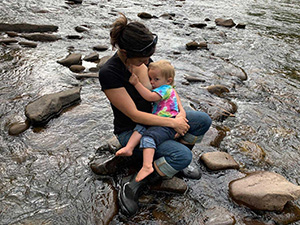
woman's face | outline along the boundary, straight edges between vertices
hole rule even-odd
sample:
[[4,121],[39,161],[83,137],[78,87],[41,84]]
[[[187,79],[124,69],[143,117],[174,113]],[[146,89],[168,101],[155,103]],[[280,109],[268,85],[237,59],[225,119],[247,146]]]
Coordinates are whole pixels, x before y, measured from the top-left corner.
[[127,63],[129,63],[131,65],[137,66],[141,66],[143,64],[148,64],[150,57],[139,57],[137,58],[129,58],[127,59]]

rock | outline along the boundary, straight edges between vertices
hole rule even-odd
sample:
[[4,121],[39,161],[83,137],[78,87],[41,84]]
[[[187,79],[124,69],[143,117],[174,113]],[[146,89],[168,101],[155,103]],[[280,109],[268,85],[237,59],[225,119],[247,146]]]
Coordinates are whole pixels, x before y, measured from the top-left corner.
[[70,68],[71,71],[76,73],[80,73],[84,71],[85,69],[85,67],[81,65],[71,65]]
[[73,75],[77,78],[76,79],[94,78],[98,78],[99,76],[99,74],[97,73],[79,73],[81,74],[77,74]]
[[13,31],[6,31],[8,32],[4,32],[10,37],[18,37],[19,35],[19,34]]
[[150,14],[145,12],[140,12],[142,13],[138,13],[138,17],[139,17],[143,19],[149,19],[153,18],[153,15]]
[[214,208],[206,210],[203,214],[203,221],[205,225],[234,225],[235,223],[235,219],[232,213],[231,213],[226,209],[222,207],[218,206],[214,207]]
[[221,74],[237,77],[242,80],[247,80],[248,77],[246,73],[242,68],[235,65],[231,63],[229,63],[224,66],[223,71],[218,72],[218,74],[223,75]]
[[214,20],[216,21],[215,22],[217,26],[232,27],[236,25],[233,21],[232,19],[226,19],[218,18]]
[[89,31],[89,28],[83,25],[81,26],[77,26],[76,25],[75,30],[80,33],[83,32]]
[[112,57],[110,56],[105,56],[101,58],[100,57],[100,61],[97,65],[98,68],[100,69],[107,61],[108,60]]
[[107,46],[103,45],[97,45],[93,47],[93,50],[100,51],[105,51],[109,48]]
[[224,128],[219,126],[214,127],[214,125],[212,125],[209,129],[205,134],[205,135],[203,139],[199,145],[202,146],[209,146],[216,147],[216,148],[220,146],[220,144],[226,135],[226,131],[228,131]]
[[202,154],[200,158],[209,169],[214,170],[235,169],[238,169],[239,167],[238,163],[234,160],[232,156],[225,152],[208,152],[203,154]]
[[9,134],[12,135],[17,135],[23,132],[29,128],[30,127],[30,123],[27,119],[25,122],[16,122],[10,125],[9,130]]
[[20,45],[24,47],[36,48],[37,47],[37,43],[33,42],[26,41],[22,41],[18,43]]
[[247,24],[245,24],[240,23],[236,25],[236,28],[243,29],[245,29],[246,25]]
[[67,39],[71,39],[74,40],[72,39],[78,40],[82,39],[82,36],[78,35],[67,35],[66,37]]
[[193,28],[203,28],[207,26],[207,24],[205,23],[197,23],[193,24],[188,25]]
[[87,61],[94,62],[98,60],[99,60],[99,54],[95,52],[93,53],[92,53],[84,57],[83,60]]
[[0,23],[0,31],[12,31],[22,33],[29,33],[42,32],[40,33],[47,32],[55,32],[58,30],[58,26],[52,25],[39,25],[23,23],[17,24],[12,24]]
[[238,203],[245,205],[252,209],[258,210],[279,211],[283,211],[285,204],[289,201],[297,199],[300,197],[300,186],[295,185],[288,181],[282,176],[278,174],[273,172],[263,171],[258,171],[250,174],[243,178],[235,180],[230,182],[229,187],[229,193],[232,198]]
[[19,41],[13,38],[6,38],[4,39],[0,39],[0,43],[7,44],[17,43]]
[[70,67],[72,65],[80,65],[82,64],[82,60],[81,59],[82,55],[78,53],[72,53],[70,54],[65,58],[61,60],[56,61],[64,66]]
[[118,150],[122,147],[118,140],[116,136],[113,136],[109,139],[108,139],[106,143],[105,143],[97,149],[96,153],[101,153],[103,151],[108,151],[113,154],[115,154],[117,151]]
[[163,181],[156,183],[158,184],[151,185],[151,190],[162,191],[172,192],[179,193],[183,193],[187,190],[187,186],[185,182],[181,179],[177,177],[174,177],[170,179],[162,180]]
[[118,170],[118,169],[122,168],[121,165],[124,164],[125,166],[125,162],[126,158],[124,157],[118,157],[111,153],[107,151],[101,151],[103,152],[97,154],[94,159],[90,162],[90,167],[92,171],[96,174],[101,175],[111,175],[115,174]]
[[205,82],[205,80],[200,78],[196,76],[186,75],[184,75],[184,77],[187,81],[192,82]]
[[200,48],[201,49],[207,49],[207,44],[206,42],[202,42],[198,43],[194,41],[190,42],[186,44],[186,49],[189,50],[195,50]]
[[[100,180],[95,180],[91,186],[89,190],[85,190],[86,192],[90,191],[93,196],[91,201],[92,207],[90,214],[91,217],[93,222],[92,223],[96,225],[106,225],[110,224],[114,217],[118,214],[117,193],[112,181],[107,179],[103,180],[102,179]],[[31,224],[37,224],[35,223],[28,223]]]
[[80,4],[84,1],[82,0],[69,0],[65,3],[72,4]]
[[25,114],[33,126],[43,125],[47,123],[51,119],[59,115],[62,111],[64,109],[72,105],[80,103],[80,95],[81,87],[76,87],[71,89],[52,94],[47,94],[28,104],[25,108]]
[[220,97],[224,96],[223,95],[223,93],[228,93],[230,92],[228,88],[222,85],[211,85],[213,86],[209,86],[205,88],[207,89],[209,93],[214,94],[215,94]]
[[20,36],[28,40],[44,42],[52,42],[56,41],[60,39],[61,38],[57,36],[52,34],[40,33],[34,33],[30,34],[24,34]]

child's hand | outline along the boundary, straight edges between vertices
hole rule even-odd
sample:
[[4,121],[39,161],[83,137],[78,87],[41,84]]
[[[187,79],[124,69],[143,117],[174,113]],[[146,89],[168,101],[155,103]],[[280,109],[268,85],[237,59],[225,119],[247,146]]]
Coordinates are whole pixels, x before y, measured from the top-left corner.
[[129,81],[134,87],[137,83],[138,85],[139,80],[138,76],[136,74],[132,73],[131,78],[130,76]]

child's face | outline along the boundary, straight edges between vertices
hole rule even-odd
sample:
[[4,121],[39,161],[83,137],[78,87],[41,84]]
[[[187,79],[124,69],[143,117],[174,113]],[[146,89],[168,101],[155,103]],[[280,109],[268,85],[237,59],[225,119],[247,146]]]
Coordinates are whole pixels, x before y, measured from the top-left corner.
[[160,87],[160,86],[170,84],[172,80],[172,78],[166,79],[163,75],[162,77],[160,69],[154,68],[156,69],[149,69],[148,73],[150,81],[151,84],[153,89]]

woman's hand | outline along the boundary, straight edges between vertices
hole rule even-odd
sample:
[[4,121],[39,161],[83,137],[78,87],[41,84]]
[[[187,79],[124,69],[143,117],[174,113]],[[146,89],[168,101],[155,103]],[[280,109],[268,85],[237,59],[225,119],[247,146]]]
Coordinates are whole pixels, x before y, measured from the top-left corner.
[[175,118],[174,120],[175,124],[174,122],[174,127],[173,127],[174,129],[179,135],[184,136],[186,134],[190,127],[188,124],[188,120],[185,117],[181,116],[178,114]]
[[139,83],[139,79],[137,75],[133,73],[132,74],[130,78],[129,77],[129,82],[134,86],[138,84]]

